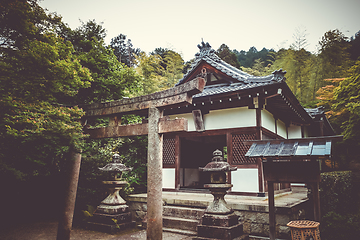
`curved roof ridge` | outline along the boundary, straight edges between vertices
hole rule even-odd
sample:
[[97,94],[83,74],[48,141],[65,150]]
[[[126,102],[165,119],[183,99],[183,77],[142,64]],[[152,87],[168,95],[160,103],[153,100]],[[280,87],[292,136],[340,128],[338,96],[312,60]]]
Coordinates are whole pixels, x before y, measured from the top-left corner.
[[284,75],[287,71],[282,71],[282,69],[274,71],[271,75],[263,76],[258,77],[245,72],[227,63],[217,56],[214,49],[213,50],[209,43],[204,43],[202,40],[201,44],[197,45],[200,51],[195,54],[195,61],[192,63],[190,68],[180,81],[176,85],[182,84],[191,72],[199,65],[201,61],[205,61],[212,66],[232,78],[242,82],[266,82],[273,81],[280,82],[284,80]]

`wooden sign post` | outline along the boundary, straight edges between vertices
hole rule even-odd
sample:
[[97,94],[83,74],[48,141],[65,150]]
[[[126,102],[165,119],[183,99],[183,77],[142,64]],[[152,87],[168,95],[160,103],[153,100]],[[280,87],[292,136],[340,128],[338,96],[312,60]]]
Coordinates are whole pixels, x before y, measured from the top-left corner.
[[[86,113],[84,118],[89,118],[109,116],[110,120],[109,126],[100,128],[90,129],[85,129],[85,133],[90,134],[90,138],[98,139],[101,138],[124,137],[144,135],[148,135],[148,155],[147,168],[148,172],[147,187],[147,239],[157,240],[162,239],[162,144],[163,134],[172,132],[187,131],[187,119],[180,119],[170,120],[167,118],[163,118],[163,110],[193,103],[192,102],[192,95],[202,92],[205,86],[205,80],[201,77],[170,89],[139,97],[103,103],[92,104],[84,107]],[[119,125],[119,120],[123,114],[139,114],[148,116],[148,123],[135,124],[129,125]]]

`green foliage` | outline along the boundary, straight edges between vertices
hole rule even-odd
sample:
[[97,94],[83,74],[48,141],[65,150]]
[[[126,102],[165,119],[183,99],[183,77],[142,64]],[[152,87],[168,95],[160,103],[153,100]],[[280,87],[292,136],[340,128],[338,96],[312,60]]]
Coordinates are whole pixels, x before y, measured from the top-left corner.
[[81,131],[82,127],[78,121],[83,114],[82,110],[77,107],[66,107],[61,104],[61,100],[72,98],[76,95],[79,89],[89,87],[92,80],[89,70],[83,67],[74,56],[71,43],[60,38],[53,30],[61,25],[60,18],[52,15],[46,15],[42,8],[38,6],[36,1],[3,1],[1,7],[1,18],[4,28],[0,37],[5,40],[0,47],[1,54],[0,69],[0,110],[2,114],[0,118],[0,160],[1,170],[4,175],[21,179],[39,175],[47,175],[58,172],[70,146],[80,149],[84,136]]
[[229,48],[226,44],[222,44],[219,48],[218,50],[217,48],[216,54],[224,61],[237,68],[240,68],[240,63],[239,63],[235,53],[229,49]]
[[348,213],[352,212],[353,206],[356,205],[353,196],[352,176],[350,171],[341,171],[337,172],[322,173],[321,176],[320,190],[321,194],[321,204],[322,216],[329,212],[336,212],[342,214]]
[[59,161],[63,160],[69,146],[74,146],[80,150],[82,146],[82,140],[85,136],[82,132],[82,127],[78,120],[83,115],[83,111],[77,107],[71,108],[51,105],[47,102],[28,103],[18,100],[9,98],[0,100],[0,110],[3,114],[0,124],[1,138],[0,146],[1,150],[0,161],[4,169],[12,169],[18,178],[22,179],[26,176],[47,175],[59,171]]
[[137,73],[141,75],[142,79],[140,83],[141,89],[139,93],[140,95],[144,95],[152,93],[160,90],[159,86],[162,81],[161,77],[161,73],[163,70],[162,66],[160,65],[161,59],[162,58],[158,55],[147,55],[146,53],[142,52],[136,58],[137,63],[137,67],[136,69]]
[[[6,31],[2,32],[0,38],[5,39],[2,45],[0,45],[0,54],[1,58],[0,65],[0,96],[5,97],[9,96],[31,102],[36,101],[54,101],[65,98],[74,96],[79,89],[89,87],[92,79],[88,70],[82,66],[79,62],[73,55],[73,48],[70,42],[64,40],[56,35],[51,28],[60,25],[58,17],[54,20],[52,16],[40,11],[35,1],[28,4],[24,1],[16,1],[16,4],[8,4],[10,9],[6,14],[11,15],[12,11],[17,12],[16,17],[23,18],[24,22],[19,23],[20,26],[15,25],[10,21],[14,16],[9,16],[9,21],[4,21]],[[11,9],[19,5],[23,6],[28,11],[20,12],[15,11],[18,9]],[[48,27],[47,31],[38,29],[48,25],[53,27]]]
[[258,58],[263,64],[266,68],[269,64],[272,64],[274,60],[273,57],[273,53],[274,55],[275,51],[271,49],[271,50],[264,48],[260,51],[258,51],[255,47],[251,47],[248,51],[241,50],[240,52],[236,50],[236,49],[232,51],[236,56],[238,61],[242,67],[247,68],[252,68],[255,63],[255,62]]
[[69,37],[73,44],[76,50],[75,54],[83,66],[90,70],[93,81],[89,87],[87,88],[80,89],[74,101],[76,104],[107,101],[130,96],[130,94],[138,91],[139,89],[140,76],[136,74],[134,70],[119,62],[112,49],[105,46],[104,42],[105,30],[93,20],[86,23],[82,23],[82,26],[78,28],[69,34]]
[[181,55],[172,50],[160,48],[157,48],[152,52],[148,55],[142,51],[136,58],[137,62],[137,66],[136,70],[143,78],[140,84],[142,90],[138,93],[141,95],[147,94],[167,89],[173,87],[183,75],[182,71],[184,66],[184,62]]
[[96,209],[92,206],[90,205],[86,206],[89,208],[87,210],[83,210],[84,216],[87,218],[92,217]]
[[337,132],[344,135],[344,141],[340,145],[337,152],[345,167],[348,167],[349,162],[354,161],[359,161],[359,157],[360,155],[358,151],[360,139],[360,65],[360,61],[357,61],[350,70],[349,73],[350,77],[346,78],[338,78],[325,80],[331,84],[321,88],[318,92],[319,105],[324,106],[327,111],[329,119]]
[[351,45],[349,49],[350,56],[353,61],[357,61],[360,56],[360,31],[358,31],[355,35],[355,37],[351,38],[350,43]]
[[334,89],[334,98],[335,102],[331,109],[338,115],[344,114],[348,114],[347,120],[343,123],[342,128],[344,131],[344,139],[353,139],[358,137],[360,132],[358,132],[360,128],[359,122],[360,120],[360,59],[352,67],[349,72],[351,76],[341,81],[338,87]]
[[[120,193],[123,197],[132,193],[141,193],[146,192],[147,172],[147,137],[135,137],[131,138],[119,138],[111,139],[87,140],[83,148],[81,169],[80,173],[77,200],[75,219],[76,223],[80,223],[87,220],[82,217],[91,214],[89,210],[89,206],[96,206],[107,196],[106,189],[102,183],[102,180],[107,180],[112,177],[108,173],[100,171],[98,168],[103,166],[112,161],[112,156],[116,151],[120,154],[123,164],[133,169],[132,171],[123,173],[122,178],[128,182],[128,185]],[[139,121],[139,117],[132,116],[125,121],[130,122],[135,122]]]
[[266,66],[264,66],[264,62],[261,61],[261,59],[256,59],[254,62],[253,67],[251,68],[240,67],[242,71],[243,71],[255,76],[265,76],[271,74],[272,70],[270,67],[270,65]]
[[119,34],[119,35],[111,39],[110,47],[113,49],[114,53],[120,62],[123,63],[129,67],[133,67],[135,63],[135,59],[134,55],[137,56],[140,54],[141,50],[138,48],[133,48],[133,43],[132,45],[131,39],[126,39],[126,35],[122,34]]
[[347,76],[347,71],[350,66],[350,56],[348,52],[350,45],[343,33],[342,33],[338,29],[326,32],[319,43],[320,47],[320,52],[319,56],[322,61],[322,66],[324,78],[339,78]]
[[173,50],[165,49],[165,51],[161,56],[162,60],[161,64],[164,68],[164,71],[162,75],[166,80],[160,85],[160,89],[162,90],[170,88],[174,86],[183,76],[182,72],[184,64],[184,60],[182,59],[181,55],[174,51]]
[[328,212],[322,219],[322,224],[325,226],[322,229],[321,238],[325,240],[351,239],[355,239],[359,236],[360,232],[360,214],[350,214],[344,215],[338,214],[334,212]]
[[124,190],[127,194],[132,193],[141,193],[146,192],[147,180],[147,137],[133,137],[131,138],[124,138],[122,144],[118,145],[116,149],[121,155],[123,158],[123,162],[127,167],[132,167],[132,171],[124,173],[122,178],[125,178],[129,184],[128,188]]
[[355,239],[360,233],[360,203],[358,191],[359,184],[358,180],[355,176],[357,172],[344,171],[346,172],[334,172],[321,174],[320,190],[321,210],[322,214],[321,229],[321,236],[324,240],[347,239]]
[[311,71],[310,66],[314,64],[310,61],[312,61],[311,54],[304,49],[297,50],[291,49],[286,50],[284,49],[279,51],[276,55],[276,59],[273,64],[272,69],[277,69],[282,68],[287,71],[286,78],[287,83],[294,94],[298,98],[301,103],[305,103],[313,99],[314,96],[311,95],[313,87],[310,83],[317,84],[311,80]]
[[[0,204],[9,205],[11,210],[20,205],[19,212],[6,212],[2,218],[8,218],[10,214],[18,216],[23,209],[31,209],[33,201],[20,202],[16,199],[22,199],[24,194],[28,200],[30,195],[34,197],[34,202],[47,199],[56,196],[49,203],[53,212],[59,204],[59,189],[64,181],[61,177],[70,163],[69,149],[82,150],[84,154],[78,194],[79,204],[89,201],[95,206],[103,199],[105,192],[99,180],[104,176],[98,171],[98,167],[103,166],[105,157],[104,145],[111,144],[111,140],[97,141],[85,141],[86,137],[83,133],[80,118],[85,114],[76,104],[118,99],[136,93],[139,89],[140,76],[132,69],[119,62],[111,49],[104,46],[105,29],[94,21],[90,21],[73,31],[56,15],[47,13],[38,5],[36,0],[5,0],[0,3],[0,19],[1,23],[0,38],[0,178],[0,189],[7,193],[8,198],[2,198]],[[45,183],[49,182],[51,186],[37,189],[40,184],[34,179],[40,179]],[[133,187],[145,183],[133,175]],[[94,124],[105,123],[106,119],[99,119]],[[133,144],[128,144],[130,149],[137,146],[134,139]],[[29,192],[23,193],[28,189],[37,190],[33,193]],[[39,189],[50,195],[38,194]],[[78,207],[76,217],[82,214]],[[127,121],[137,121],[136,116]],[[11,181],[9,187],[4,184]]]

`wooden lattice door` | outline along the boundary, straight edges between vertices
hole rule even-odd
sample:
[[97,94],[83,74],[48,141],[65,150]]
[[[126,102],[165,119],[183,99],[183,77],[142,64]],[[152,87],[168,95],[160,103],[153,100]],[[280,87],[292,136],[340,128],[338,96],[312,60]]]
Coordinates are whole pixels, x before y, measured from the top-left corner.
[[175,138],[164,138],[163,141],[163,166],[170,167],[175,167]]
[[231,140],[232,148],[232,164],[236,165],[243,164],[252,164],[256,163],[256,159],[254,158],[246,158],[245,155],[248,150],[251,146],[248,146],[243,143],[244,141],[255,140],[256,138],[256,134],[254,133],[240,133],[236,134],[232,134]]

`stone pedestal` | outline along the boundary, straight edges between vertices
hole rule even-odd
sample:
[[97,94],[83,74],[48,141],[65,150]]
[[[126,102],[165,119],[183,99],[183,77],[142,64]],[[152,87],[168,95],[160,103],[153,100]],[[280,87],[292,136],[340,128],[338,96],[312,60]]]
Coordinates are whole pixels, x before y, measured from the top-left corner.
[[114,233],[124,229],[131,228],[135,227],[136,223],[132,219],[131,214],[127,205],[124,199],[122,199],[118,192],[128,183],[124,181],[118,181],[114,180],[112,181],[103,181],[104,184],[108,186],[110,194],[107,198],[105,198],[97,208],[91,219],[88,223],[89,227],[94,230],[99,231],[110,233]]
[[204,168],[199,168],[200,171],[209,172],[211,173],[210,184],[205,184],[204,187],[210,189],[211,193],[214,197],[214,200],[209,205],[200,223],[197,228],[197,237],[192,239],[224,239],[229,240],[237,238],[243,235],[243,225],[239,223],[237,215],[234,212],[227,204],[224,198],[227,192],[232,186],[232,184],[226,183],[226,173],[228,172],[237,170],[237,167],[231,167],[229,163],[225,162],[222,156],[222,153],[219,149],[213,152],[212,161],[207,164]]
[[229,240],[234,239],[243,235],[243,225],[238,222],[238,217],[230,207],[226,203],[224,199],[227,190],[232,187],[232,184],[207,184],[203,187],[209,188],[214,198],[213,202],[208,206],[202,219],[200,223],[197,228],[197,237],[192,238],[197,240],[204,239],[222,239]]
[[238,222],[238,216],[234,213],[224,215],[208,214],[205,213],[203,217],[202,216],[202,221],[200,225],[198,225],[198,236],[193,239],[224,239],[229,240],[234,239],[243,235],[243,225]]

